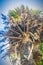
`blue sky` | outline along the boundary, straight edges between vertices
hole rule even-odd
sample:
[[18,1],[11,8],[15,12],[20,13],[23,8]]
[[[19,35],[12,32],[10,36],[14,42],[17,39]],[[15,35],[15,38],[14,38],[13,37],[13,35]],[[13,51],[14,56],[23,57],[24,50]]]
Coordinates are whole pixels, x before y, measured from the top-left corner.
[[[2,24],[1,13],[4,13],[6,16],[8,12],[10,9],[13,9],[17,7],[18,5],[20,7],[22,4],[29,7],[31,10],[31,8],[34,9],[43,10],[43,0],[0,0],[0,30],[2,30],[4,25]],[[7,60],[4,60],[6,61],[2,60],[0,61],[0,65],[9,65],[11,64],[10,63],[11,62],[7,61],[8,59],[7,57]],[[8,62],[9,64],[4,63],[7,62]]]
[[31,8],[41,10],[43,10],[42,8],[43,4],[43,0],[0,0],[0,9],[1,7],[0,11],[5,13],[6,14],[10,8],[11,9],[12,9],[23,4],[26,5],[31,9]]

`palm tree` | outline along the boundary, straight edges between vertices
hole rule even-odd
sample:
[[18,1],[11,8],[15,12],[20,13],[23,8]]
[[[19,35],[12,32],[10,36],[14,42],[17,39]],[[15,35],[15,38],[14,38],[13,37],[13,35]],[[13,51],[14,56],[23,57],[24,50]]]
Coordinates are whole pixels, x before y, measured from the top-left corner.
[[[5,34],[5,35],[3,34],[3,35],[1,35],[1,37],[4,35],[4,38],[9,38],[10,49],[9,49],[9,57],[10,57],[10,59],[13,62],[13,65],[15,63],[16,60],[17,65],[19,64],[19,65],[25,65],[26,62],[27,64],[29,65],[28,63],[30,62],[27,63],[27,61],[29,61],[30,58],[32,53],[33,54],[33,58],[35,59],[35,62],[36,62],[36,58],[34,58],[36,51],[37,51],[39,45],[39,42],[40,42],[40,34],[42,30],[42,24],[41,25],[39,25],[40,23],[34,23],[35,22],[35,19],[34,22],[32,21],[32,24],[31,24],[31,22],[29,21],[29,24],[28,21],[27,21],[28,19],[24,20],[23,21],[21,20],[21,24],[19,23],[19,21],[16,22],[16,20],[15,19],[18,18],[19,15],[18,13],[19,11],[21,12],[22,9],[23,13],[25,12],[25,7],[22,5],[21,10],[18,8],[14,10],[10,10],[9,14],[8,14],[9,20],[8,21],[10,23],[10,27],[8,28],[8,31],[7,34]],[[38,65],[38,63],[35,63],[36,65]],[[32,24],[34,24],[33,26]],[[39,29],[41,29],[40,31]],[[37,44],[38,41],[38,44]],[[37,55],[38,53],[36,54]],[[41,27],[39,28],[39,27]],[[25,53],[25,52],[27,52]],[[26,53],[28,53],[26,54]],[[29,14],[28,14],[29,15]],[[26,22],[25,21],[26,21]],[[36,25],[35,24],[36,24]]]

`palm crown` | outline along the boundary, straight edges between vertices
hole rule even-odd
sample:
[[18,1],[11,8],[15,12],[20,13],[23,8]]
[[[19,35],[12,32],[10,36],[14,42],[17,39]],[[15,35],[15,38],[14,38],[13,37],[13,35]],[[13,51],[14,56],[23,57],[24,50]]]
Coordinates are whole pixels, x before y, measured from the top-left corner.
[[[9,29],[5,32],[6,31],[1,31],[1,33],[0,37],[4,37],[6,40],[8,37],[10,46],[8,54],[11,60],[13,62],[16,60],[12,59],[11,59],[14,55],[15,57],[15,59],[19,60],[19,64],[23,64],[21,65],[26,64],[22,62],[23,59],[22,56],[25,58],[24,61],[25,62],[26,59],[29,60],[31,56],[31,52],[32,54],[33,53],[33,57],[34,57],[34,53],[39,53],[37,51],[39,44],[41,41],[40,37],[42,38],[42,36],[40,36],[41,34],[43,28],[42,24],[42,20],[40,20],[40,16],[35,14],[34,16],[32,13],[33,12],[29,10],[27,6],[26,9],[22,4],[21,8],[17,8],[13,10],[10,10],[8,14],[8,17],[6,17],[6,16],[2,14],[2,19],[4,20],[4,24],[6,24],[5,28],[3,29]],[[24,51],[25,49],[29,50],[27,52],[27,53],[26,55]],[[20,58],[17,57],[20,56]],[[2,49],[1,51],[3,51]],[[37,61],[36,64],[37,65]],[[24,49],[24,47],[25,47],[25,48]],[[12,57],[12,55],[13,55],[13,56]],[[17,56],[15,56],[15,55],[16,55]],[[22,61],[20,61],[20,60],[21,60]],[[36,61],[36,60],[35,59],[35,61]],[[32,52],[32,51],[33,51],[33,52]]]

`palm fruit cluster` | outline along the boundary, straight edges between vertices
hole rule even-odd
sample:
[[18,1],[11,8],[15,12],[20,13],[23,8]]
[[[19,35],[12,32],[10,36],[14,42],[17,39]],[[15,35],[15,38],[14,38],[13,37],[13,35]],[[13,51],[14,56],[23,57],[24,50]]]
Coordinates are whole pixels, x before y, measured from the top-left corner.
[[[42,58],[43,54],[41,54],[39,48],[43,48],[39,46],[41,45],[39,44],[43,45],[43,17],[41,17],[39,16],[40,12],[37,13],[39,14],[35,13],[34,15],[32,10],[28,10],[30,9],[26,6],[25,8],[23,5],[19,8],[20,7],[18,7],[13,10],[10,10],[7,17],[3,17],[5,15],[2,14],[2,19],[4,19],[4,24],[6,24],[5,29],[7,29],[7,31],[1,31],[1,33],[0,37],[3,37],[7,39],[8,37],[9,41],[10,48],[9,48],[7,53],[9,57],[12,64],[15,65],[33,65],[31,64],[35,65],[39,65],[39,63]],[[43,50],[42,51],[43,53]]]

